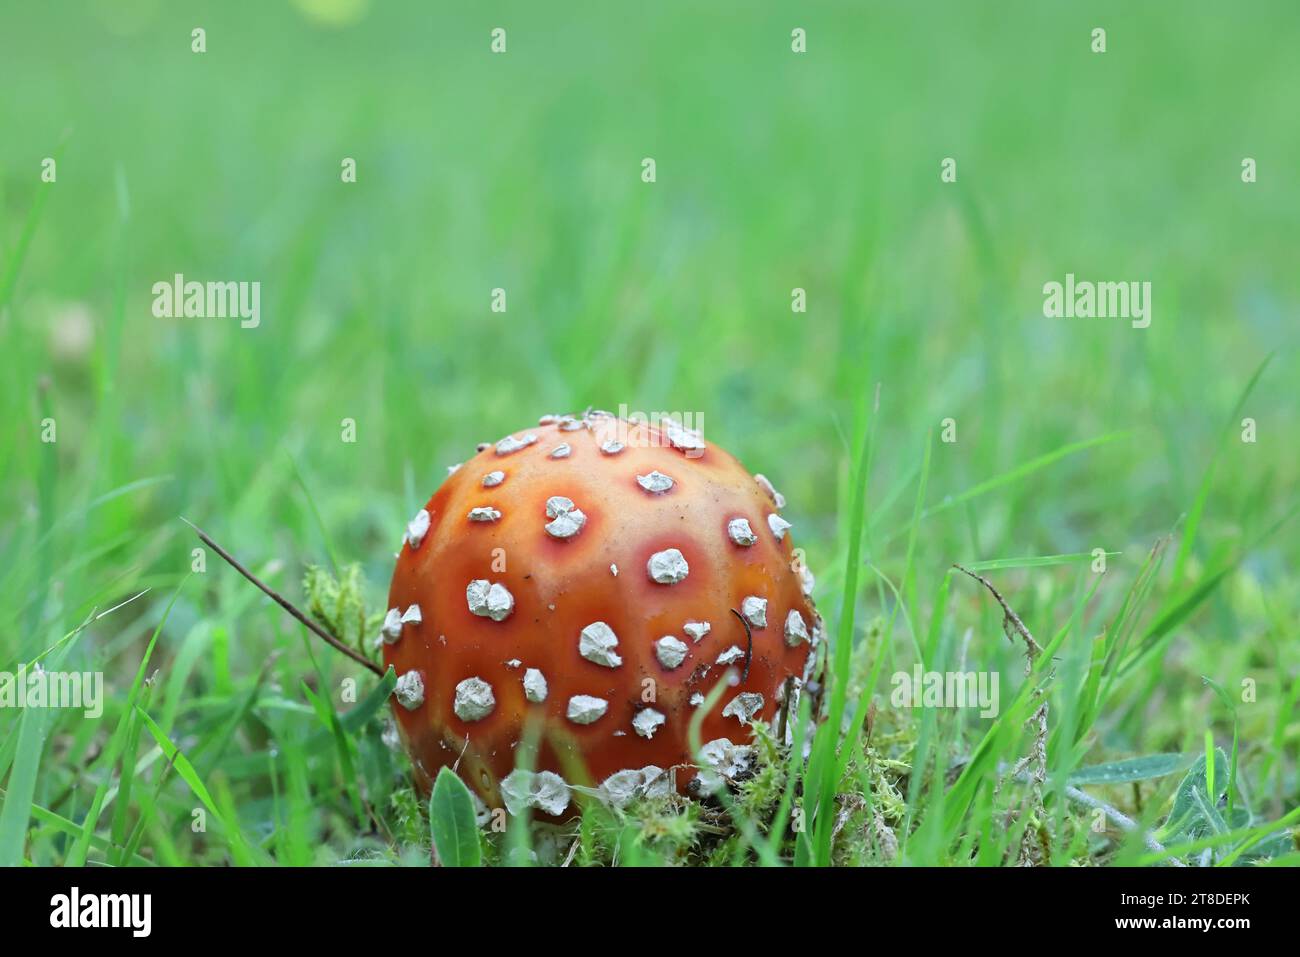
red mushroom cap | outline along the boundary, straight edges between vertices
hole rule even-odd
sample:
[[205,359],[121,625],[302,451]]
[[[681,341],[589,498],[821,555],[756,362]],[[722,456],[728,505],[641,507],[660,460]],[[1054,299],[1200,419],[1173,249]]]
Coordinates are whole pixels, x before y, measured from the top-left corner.
[[[750,475],[734,457],[672,421],[652,425],[592,412],[582,417],[546,416],[539,427],[513,433],[454,470],[408,527],[391,582],[383,658],[399,675],[393,710],[424,788],[442,766],[452,766],[489,806],[530,807],[557,817],[572,813],[570,784],[596,785],[598,795],[615,803],[674,784],[686,794],[710,790],[751,763],[749,721],[773,719],[785,690],[803,676],[820,623],[809,596],[812,578],[794,557],[788,525],[777,513],[783,501],[765,478]],[[544,721],[534,773],[512,772],[529,713]],[[721,680],[725,690],[702,722],[703,776],[690,751],[688,727],[698,707]]]

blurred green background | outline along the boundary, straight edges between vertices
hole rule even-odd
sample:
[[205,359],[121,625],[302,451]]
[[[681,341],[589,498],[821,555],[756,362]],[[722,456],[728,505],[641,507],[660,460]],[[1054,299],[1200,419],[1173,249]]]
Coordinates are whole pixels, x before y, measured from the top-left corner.
[[[866,546],[869,560],[892,578],[903,574],[905,538],[927,440],[932,443],[925,502],[931,506],[1071,443],[1124,433],[927,519],[914,545],[922,603],[951,561],[1109,549],[1125,585],[1154,541],[1175,529],[1217,454],[1189,575],[1249,544],[1244,561],[1132,690],[1134,718],[1116,746],[1179,747],[1188,733],[1175,716],[1206,710],[1206,668],[1227,686],[1256,673],[1270,707],[1258,724],[1269,735],[1299,661],[1295,530],[1253,541],[1292,507],[1300,474],[1297,353],[1300,6],[1278,3],[856,3],[460,4],[345,1],[183,3],[98,1],[4,6],[0,19],[0,595],[0,661],[28,660],[87,615],[149,586],[150,596],[89,629],[74,655],[108,671],[110,690],[122,691],[196,544],[177,516],[196,521],[293,597],[304,562],[360,560],[380,602],[404,521],[473,446],[535,422],[538,414],[588,407],[686,411],[701,417],[706,435],[776,482],[824,590],[835,594],[851,403],[880,385]],[[158,651],[164,665],[194,628],[209,636],[177,680],[187,696],[221,692],[293,633],[279,615],[210,555],[207,578],[187,583]],[[1151,281],[1154,321],[1142,331],[1119,319],[1044,319],[1041,286],[1070,272],[1082,279]],[[262,323],[153,317],[151,285],[178,272],[193,280],[260,280]],[[1241,412],[1258,420],[1258,442],[1243,444],[1229,418],[1253,371],[1276,353]],[[1016,669],[1016,654],[990,622],[978,653]],[[1049,635],[1070,605],[1037,608]],[[1003,576],[1009,593],[1036,587],[1024,574]],[[1154,706],[1174,712],[1171,723],[1136,720]],[[957,420],[957,443],[937,441],[945,417]],[[957,183],[940,182],[942,158],[957,159]],[[1107,53],[1091,53],[1091,29],[1107,29]],[[1258,161],[1258,183],[1241,182],[1242,158]],[[507,30],[507,53],[490,52],[492,28]],[[807,30],[807,54],[791,52],[792,28]],[[340,182],[342,158],[356,159],[357,183]],[[206,29],[207,53],[191,53],[192,28]],[[807,290],[807,313],[791,312],[792,288]],[[57,443],[39,441],[44,417],[57,421]],[[57,157],[57,183],[39,181],[47,156]],[[507,312],[490,311],[494,287],[507,290]],[[356,419],[356,443],[340,441],[342,419]],[[657,182],[641,182],[642,158],[656,160]]]

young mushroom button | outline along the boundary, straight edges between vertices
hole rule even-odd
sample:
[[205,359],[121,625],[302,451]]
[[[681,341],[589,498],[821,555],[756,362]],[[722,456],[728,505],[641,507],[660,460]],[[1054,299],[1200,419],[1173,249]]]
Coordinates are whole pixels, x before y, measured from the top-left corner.
[[[444,766],[460,776],[482,804],[560,822],[572,818],[589,798],[623,808],[634,799],[676,791],[689,798],[733,786],[756,769],[753,723],[779,728],[809,681],[823,681],[813,650],[825,630],[810,597],[811,573],[790,558],[791,527],[778,514],[785,501],[722,448],[683,421],[657,417],[628,420],[591,408],[497,423],[505,437],[482,447],[446,478],[406,525],[382,619],[365,640],[398,675],[390,706],[417,785],[425,795]],[[518,762],[531,727],[539,737],[526,765]],[[521,421],[539,424],[505,432]]]

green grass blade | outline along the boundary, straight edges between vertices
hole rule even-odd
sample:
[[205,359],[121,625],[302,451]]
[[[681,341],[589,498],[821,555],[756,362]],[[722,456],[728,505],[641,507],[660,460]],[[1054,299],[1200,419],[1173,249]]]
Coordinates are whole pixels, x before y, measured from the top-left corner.
[[1138,645],[1119,671],[1121,677],[1129,672],[1147,656],[1157,649],[1219,586],[1245,559],[1252,551],[1284,526],[1300,512],[1300,504],[1297,504],[1247,546],[1215,571],[1207,575],[1188,591],[1167,605],[1147,629]]
[[256,863],[236,821],[225,816],[186,756],[176,746],[146,712],[137,707],[137,713],[173,767],[208,811],[220,824],[227,841],[234,863],[241,866],[250,866]]
[[1258,366],[1242,391],[1227,420],[1223,431],[1204,473],[1195,499],[1186,519],[1184,531],[1174,563],[1172,574],[1172,587],[1176,589],[1182,582],[1187,561],[1197,541],[1200,523],[1208,500],[1214,475],[1221,455],[1248,399],[1274,356],[1270,353]]
[[[31,819],[72,837],[79,837],[82,828],[73,821],[38,804],[31,804]],[[96,834],[92,839],[92,846],[97,850],[104,851],[107,857],[112,857],[122,850]],[[151,866],[155,863],[134,853],[126,853],[126,859],[131,864],[141,866]],[[0,803],[7,797],[7,791],[0,789]]]
[[123,707],[123,713],[116,726],[101,763],[103,774],[83,823],[82,835],[71,851],[65,863],[70,866],[80,866],[84,864],[92,836],[95,831],[109,785],[113,767],[118,764],[131,723],[129,719],[136,706],[155,646],[175,604],[189,578],[188,574],[172,595],[148,643]]
[[[4,310],[9,304],[16,285],[18,276],[50,195],[54,189],[54,184],[41,184],[37,189],[35,198],[29,210],[14,250],[6,258],[5,267],[0,276],[0,311]],[[61,145],[55,156],[56,162],[62,151]]]
[[[1046,567],[1094,561],[1095,556],[1090,552],[1082,552],[1030,557],[993,559],[973,562],[962,562],[963,566],[973,571],[982,571]],[[1121,554],[1118,552],[1106,552],[1104,556],[1108,558]]]
[[[924,510],[920,517],[926,519],[995,490],[1023,480],[1037,472],[1071,455],[1127,437],[1130,433],[1121,431],[1067,444],[975,485],[956,495],[947,497]],[[910,531],[911,524],[893,532],[885,540],[885,544]]]
[[0,866],[9,867],[18,866],[22,861],[27,828],[32,812],[36,781],[50,716],[48,710],[41,708],[24,708],[20,717],[17,734],[16,754],[3,805],[0,809]]
[[816,862],[821,865],[829,864],[836,781],[834,755],[839,741],[841,724],[846,706],[855,618],[867,481],[866,467],[869,439],[867,398],[864,393],[859,399],[855,412],[849,531],[838,632],[833,652],[831,703],[827,720],[818,730],[818,745],[814,749],[814,765],[810,766],[807,781],[813,785],[815,815],[810,825],[817,837],[813,844]]

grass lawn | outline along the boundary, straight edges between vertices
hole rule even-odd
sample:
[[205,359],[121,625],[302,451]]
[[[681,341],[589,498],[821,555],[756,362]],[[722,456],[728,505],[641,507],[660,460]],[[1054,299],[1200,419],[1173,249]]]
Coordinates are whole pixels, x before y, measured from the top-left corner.
[[[1300,6],[1279,0],[1236,14],[1188,3],[1004,4],[596,4],[570,16],[528,2],[464,5],[329,0],[69,2],[0,11],[0,491],[0,670],[102,673],[103,713],[0,706],[0,864],[429,864],[430,816],[404,753],[385,744],[389,684],[324,645],[200,543],[182,517],[200,525],[271,587],[363,642],[383,612],[400,531],[458,461],[545,413],[597,408],[690,413],[713,441],[780,487],[826,623],[820,710],[793,716],[795,747],[759,727],[756,773],[711,801],[648,800],[620,812],[588,800],[578,822],[530,830],[520,818],[441,858],[550,864],[1125,865],[1300,864],[1300,522],[1298,307]],[[186,279],[260,283],[258,320],[157,316],[155,284]],[[1149,283],[1145,319],[1045,316],[1044,285],[1075,281]],[[996,674],[998,713],[900,703],[898,674]],[[434,832],[466,812],[451,781],[434,795]]]

